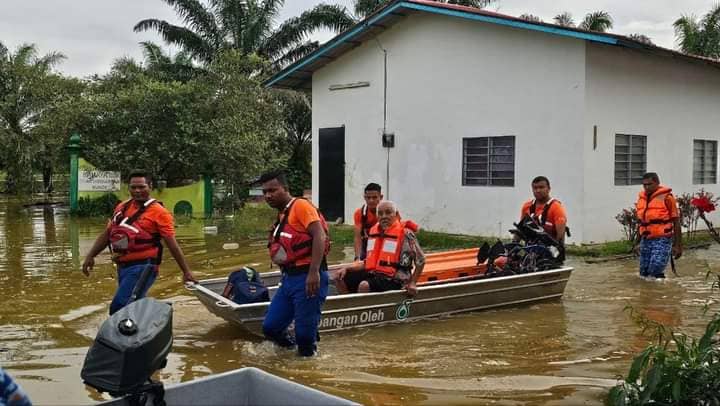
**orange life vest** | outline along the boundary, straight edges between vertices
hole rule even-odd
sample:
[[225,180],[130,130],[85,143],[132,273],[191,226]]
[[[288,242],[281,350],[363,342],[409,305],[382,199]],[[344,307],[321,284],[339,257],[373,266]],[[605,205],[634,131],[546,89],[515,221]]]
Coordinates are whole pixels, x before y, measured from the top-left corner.
[[369,235],[367,249],[367,257],[365,261],[365,268],[368,272],[372,271],[384,274],[391,278],[395,277],[397,272],[400,271],[408,275],[410,274],[410,264],[405,263],[401,257],[405,236],[405,229],[415,232],[419,229],[418,225],[411,221],[404,221],[396,220],[387,230],[381,230],[379,222],[371,228]]
[[639,220],[639,232],[642,237],[651,239],[655,238],[672,236],[673,232],[673,222],[670,211],[666,203],[666,197],[671,194],[672,189],[661,186],[651,195],[648,202],[647,193],[643,190],[638,195],[638,199],[636,203],[637,216]]
[[109,232],[109,245],[115,262],[122,263],[151,259],[156,264],[160,264],[162,257],[162,248],[161,239],[159,234],[153,234],[145,230],[135,223],[145,212],[152,204],[162,204],[154,199],[147,200],[133,215],[128,217],[125,214],[127,210],[134,201],[131,199],[120,205],[113,215]]
[[[285,267],[293,267],[298,260],[312,257],[312,235],[306,230],[299,230],[288,224],[288,221],[291,209],[298,198],[293,198],[286,206],[271,230],[268,240],[268,247],[270,256],[273,263]],[[322,214],[318,211],[321,225],[326,234],[323,256],[327,256],[330,246],[329,230],[326,222]]]

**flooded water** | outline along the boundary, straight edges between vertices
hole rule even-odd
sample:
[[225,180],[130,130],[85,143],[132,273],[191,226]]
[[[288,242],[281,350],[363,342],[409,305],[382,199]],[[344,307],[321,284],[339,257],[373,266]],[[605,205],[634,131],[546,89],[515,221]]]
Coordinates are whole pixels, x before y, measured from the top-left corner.
[[[212,315],[181,286],[179,270],[169,255],[150,294],[174,304],[174,345],[167,367],[157,375],[166,383],[176,383],[249,365],[367,405],[439,404],[563,405],[602,404],[608,390],[618,376],[627,372],[633,355],[649,342],[623,309],[630,304],[650,318],[686,332],[699,333],[708,321],[702,309],[712,292],[704,274],[720,262],[720,249],[714,248],[690,252],[677,263],[681,278],[671,277],[664,283],[639,280],[634,261],[593,264],[571,259],[569,265],[576,267],[562,300],[528,306],[473,313],[394,326],[356,330],[323,335],[318,357],[305,361],[260,339],[243,335],[221,319]],[[106,314],[116,283],[108,255],[99,255],[95,271],[88,279],[80,273],[80,262],[103,227],[103,220],[71,220],[64,208],[24,207],[0,198],[0,364],[19,380],[36,404],[91,404],[106,398],[82,384],[79,375],[84,356]],[[239,265],[254,264],[261,272],[269,269],[262,241],[232,241],[228,236],[205,234],[200,220],[177,225],[178,238],[197,278],[222,277]],[[336,248],[330,261],[342,261],[345,254]],[[225,243],[239,243],[240,249],[224,250]]]

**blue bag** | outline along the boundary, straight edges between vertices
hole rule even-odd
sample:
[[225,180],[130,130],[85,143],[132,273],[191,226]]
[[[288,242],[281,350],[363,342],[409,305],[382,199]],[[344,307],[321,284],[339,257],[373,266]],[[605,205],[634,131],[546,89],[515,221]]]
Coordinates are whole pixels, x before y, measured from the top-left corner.
[[264,286],[259,273],[251,267],[244,267],[239,270],[233,272],[229,275],[228,282],[223,293],[224,296],[238,304],[245,304],[263,302],[270,300],[268,288]]

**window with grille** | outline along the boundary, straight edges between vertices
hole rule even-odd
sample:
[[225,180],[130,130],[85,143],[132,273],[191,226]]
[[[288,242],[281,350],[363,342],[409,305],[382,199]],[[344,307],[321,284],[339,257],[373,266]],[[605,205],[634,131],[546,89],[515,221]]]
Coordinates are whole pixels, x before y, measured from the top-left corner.
[[694,140],[693,145],[693,184],[717,184],[717,141],[709,140]]
[[614,181],[615,185],[631,185],[642,184],[642,176],[646,172],[647,150],[647,137],[642,135],[636,135],[616,134],[615,139],[615,156]]
[[485,137],[463,138],[462,186],[514,186],[514,168],[515,136],[498,136],[494,137]]

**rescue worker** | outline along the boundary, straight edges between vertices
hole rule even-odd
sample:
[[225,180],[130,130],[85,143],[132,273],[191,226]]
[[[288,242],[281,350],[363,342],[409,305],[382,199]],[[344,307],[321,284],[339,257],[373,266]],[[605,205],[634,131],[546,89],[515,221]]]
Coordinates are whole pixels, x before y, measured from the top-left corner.
[[340,293],[349,293],[342,290],[345,285],[341,282],[351,274],[359,274],[360,282],[357,289],[357,293],[378,292],[405,289],[410,297],[417,294],[416,284],[425,264],[425,256],[414,233],[418,230],[418,226],[410,221],[400,221],[397,208],[393,202],[385,200],[379,203],[377,207],[378,222],[369,232],[367,248],[368,252],[367,257],[363,262],[356,263],[346,268],[339,269],[336,275],[336,284]]
[[369,183],[364,190],[364,196],[365,204],[354,212],[354,242],[355,260],[364,260],[366,256],[366,250],[369,229],[377,223],[377,216],[376,212],[378,203],[383,199],[380,185],[376,183]]
[[175,237],[173,216],[160,202],[150,197],[151,181],[149,173],[137,169],[129,175],[129,191],[132,198],[117,205],[107,227],[96,239],[82,265],[82,271],[87,277],[94,266],[94,258],[107,247],[110,247],[113,262],[117,265],[118,287],[109,309],[111,315],[127,305],[143,271],[147,268],[152,269],[144,286],[139,292],[138,298],[144,297],[157,276],[162,259],[163,249],[161,241],[164,241],[181,270],[184,282],[197,282],[189,268],[182,251]]
[[548,178],[544,176],[537,176],[532,180],[531,185],[534,198],[527,201],[522,206],[520,216],[521,220],[527,216],[533,219],[538,225],[542,226],[545,232],[563,245],[567,224],[567,218],[565,209],[561,202],[555,199],[550,196],[551,187]]
[[682,233],[679,213],[676,200],[672,194],[670,188],[661,185],[657,173],[650,172],[643,175],[642,181],[643,189],[639,192],[636,204],[637,217],[639,222],[638,235],[633,251],[640,254],[640,276],[644,277],[665,278],[664,271],[672,254],[676,259],[682,256]]
[[[266,337],[281,346],[290,348],[296,345],[299,356],[311,356],[315,354],[322,306],[328,293],[328,279],[326,257],[329,250],[328,228],[324,219],[317,209],[307,199],[291,197],[285,175],[280,172],[273,172],[262,175],[259,179],[265,199],[269,206],[278,210],[277,220],[269,236],[268,246],[272,262],[280,266],[283,275],[278,289],[273,297],[263,323],[263,332]],[[295,337],[288,335],[288,326],[294,321]]]

